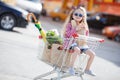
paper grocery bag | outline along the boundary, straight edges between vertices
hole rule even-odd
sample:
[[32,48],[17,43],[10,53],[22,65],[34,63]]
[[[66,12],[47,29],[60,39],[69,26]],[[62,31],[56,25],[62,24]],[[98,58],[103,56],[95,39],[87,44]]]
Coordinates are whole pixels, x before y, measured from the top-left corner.
[[61,67],[61,66],[68,67],[69,67],[70,59],[71,58],[71,54],[66,52],[65,50],[59,50],[58,48],[63,45],[58,44],[54,44],[52,45],[51,54],[51,63],[56,66]]
[[51,53],[51,49],[48,49],[48,44],[45,44],[44,50],[42,56],[42,60],[48,63],[50,63]]

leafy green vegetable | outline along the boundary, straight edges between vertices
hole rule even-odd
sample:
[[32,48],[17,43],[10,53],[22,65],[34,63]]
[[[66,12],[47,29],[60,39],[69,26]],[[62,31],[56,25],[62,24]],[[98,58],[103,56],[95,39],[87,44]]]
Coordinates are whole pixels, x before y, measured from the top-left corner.
[[52,45],[54,43],[58,44],[62,44],[62,38],[60,36],[56,35],[57,34],[53,31],[48,31],[46,34],[46,38],[49,44]]

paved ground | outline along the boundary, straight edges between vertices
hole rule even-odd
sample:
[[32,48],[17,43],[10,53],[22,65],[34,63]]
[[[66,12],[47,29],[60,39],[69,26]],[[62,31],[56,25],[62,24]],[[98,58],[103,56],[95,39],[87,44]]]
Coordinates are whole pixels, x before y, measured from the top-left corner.
[[[33,24],[28,24],[30,25],[26,28],[28,29],[16,28],[15,27],[14,32],[11,32],[0,30],[0,80],[33,80],[34,77],[40,74],[42,74],[51,70],[52,70],[52,67],[43,62],[39,60],[39,55],[42,53],[44,45],[42,40],[39,40],[38,37],[39,32],[38,31],[34,26]],[[107,39],[103,36],[94,34],[91,34],[91,36],[95,36],[97,37],[104,38],[105,39],[105,43],[101,45],[101,46],[96,52],[96,57],[92,66],[92,69],[96,72],[97,76],[96,77],[92,77],[88,75],[84,75],[85,79],[88,80],[119,80],[120,78],[120,53],[119,51],[120,47],[120,43],[115,42]],[[42,23],[45,29],[48,30],[53,28],[57,28],[59,30],[62,28],[60,27],[62,23],[58,23],[50,21],[52,19],[46,18],[41,18]],[[62,80],[80,80],[80,78],[76,77],[71,77],[67,78]],[[52,76],[53,78],[53,75]]]

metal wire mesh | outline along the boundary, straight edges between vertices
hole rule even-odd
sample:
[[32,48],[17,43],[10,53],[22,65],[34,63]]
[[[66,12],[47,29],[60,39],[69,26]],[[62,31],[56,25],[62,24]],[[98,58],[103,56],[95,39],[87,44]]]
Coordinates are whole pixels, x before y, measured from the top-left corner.
[[[56,41],[59,41],[56,39],[54,39],[50,42],[53,42],[49,44],[49,42],[46,43],[45,46],[42,57],[43,60],[48,63],[54,67],[54,69],[50,72],[37,76],[34,80],[40,79],[45,80],[50,80],[50,79],[43,79],[43,77],[45,77],[52,74],[57,71],[58,75],[57,77],[51,78],[51,79],[52,80],[61,80],[59,79],[71,76],[68,71],[67,73],[66,70],[71,67],[71,61],[75,58],[71,56],[74,54],[69,52],[70,48],[71,45],[78,40],[82,40],[85,41],[89,48],[93,50],[97,49],[100,45],[100,43],[104,41],[105,40],[99,39],[101,38],[89,37],[84,36],[80,36],[76,38],[71,37],[73,38],[62,38],[62,44],[58,44],[60,43]],[[75,76],[80,76],[82,80],[83,80],[83,77],[82,76],[84,73],[85,68],[87,64],[87,62],[89,58],[86,54],[81,54],[77,56],[76,59],[75,63],[73,63],[77,65],[74,65],[75,71],[76,72]],[[65,42],[66,41],[68,42],[66,44],[63,48],[63,45]],[[61,47],[62,45],[62,49]],[[50,46],[52,47],[49,47]]]
[[[81,41],[79,40],[83,40],[87,43],[85,44],[90,48],[88,49],[95,50],[99,47],[102,40],[102,39],[94,37],[90,37],[79,35],[80,36],[76,38],[70,37],[72,38],[61,38],[62,42],[59,42],[62,43],[62,44],[59,44],[59,43],[57,39],[51,39],[53,40],[51,41],[56,43],[48,44],[50,43],[45,44],[49,47],[44,47],[47,49],[44,49],[45,52],[46,51],[48,50],[47,48],[49,48],[50,45],[51,47],[49,50],[49,52],[49,53],[46,53],[44,52],[43,55],[45,54],[46,55],[47,54],[48,56],[42,56],[44,57],[42,58],[46,58],[48,62],[54,65],[59,66],[57,65],[62,66],[63,66],[67,59],[70,58],[71,58],[71,54],[68,54],[70,49],[70,46],[75,42],[78,40]],[[60,47],[63,46],[63,43],[64,45],[65,43],[64,47],[61,47],[63,48],[59,50]],[[57,43],[56,42],[58,42],[57,45],[52,45]],[[67,57],[68,56],[70,57]],[[62,60],[63,59],[65,60]]]
[[100,47],[102,42],[104,42],[104,39],[93,37],[86,36],[80,35],[79,34],[79,39],[86,40],[86,42],[89,48],[94,51]]

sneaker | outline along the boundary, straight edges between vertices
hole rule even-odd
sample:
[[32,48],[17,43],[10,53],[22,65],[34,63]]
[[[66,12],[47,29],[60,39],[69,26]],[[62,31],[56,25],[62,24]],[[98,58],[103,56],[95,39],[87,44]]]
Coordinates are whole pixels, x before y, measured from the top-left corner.
[[69,68],[69,72],[71,75],[75,75],[75,71],[74,68],[70,67],[72,68]]
[[85,70],[85,73],[92,76],[96,76],[97,75],[90,70]]

